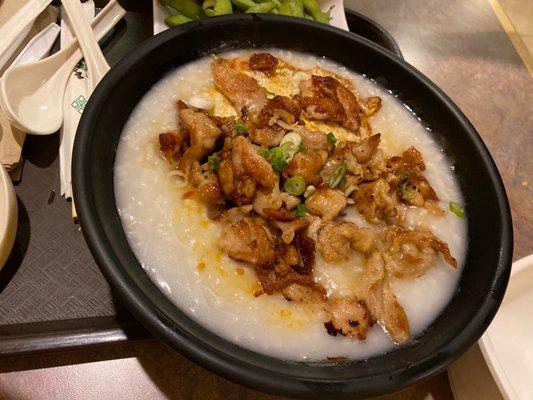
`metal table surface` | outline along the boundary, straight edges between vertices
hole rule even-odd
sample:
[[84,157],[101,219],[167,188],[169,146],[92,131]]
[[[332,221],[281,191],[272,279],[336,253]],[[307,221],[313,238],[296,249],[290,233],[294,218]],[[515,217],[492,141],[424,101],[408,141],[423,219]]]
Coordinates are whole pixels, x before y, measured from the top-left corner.
[[[500,169],[511,204],[514,222],[515,242],[515,260],[533,251],[533,199],[530,179],[533,172],[533,140],[533,81],[486,0],[449,0],[444,8],[441,1],[413,0],[402,2],[387,0],[362,1],[348,0],[347,6],[365,14],[385,27],[398,42],[406,60],[424,73],[447,93],[459,106],[479,131]],[[143,341],[77,351],[6,358],[0,360],[0,396],[9,399],[102,398],[259,399],[274,398],[227,382],[196,366],[156,341]],[[21,184],[17,189],[20,200],[22,225],[16,244],[19,256],[28,253],[28,237],[38,233],[42,236],[32,257],[40,257],[39,252],[49,252],[57,257],[50,266],[44,267],[34,290],[38,290],[51,279],[64,286],[81,285],[87,287],[87,304],[97,306],[102,313],[108,312],[111,331],[115,326],[113,293],[109,290],[99,293],[91,292],[90,286],[103,279],[94,267],[88,267],[84,280],[69,281],[69,264],[64,264],[66,244],[80,233],[70,220],[67,203],[58,198],[48,205],[49,196],[34,198],[34,184],[58,188],[58,177],[45,173],[58,161],[42,156],[41,149],[46,146],[57,146],[57,138],[40,138],[28,142],[25,152],[28,158],[26,169],[34,168],[38,178],[30,185]],[[79,318],[87,317],[86,310],[79,308],[69,298],[58,300],[44,292],[41,300],[14,310],[0,308],[0,317],[15,321],[20,315],[31,316],[34,308],[53,309],[79,310]],[[435,399],[450,399],[452,395],[444,373],[404,392],[385,397],[389,399],[424,399],[428,393]],[[69,235],[56,238],[51,225],[33,226],[24,217],[29,203],[33,212],[53,212],[55,223],[68,225]],[[24,270],[4,270],[0,276],[0,296],[17,296],[23,305],[28,293],[8,289]],[[137,22],[151,29],[150,16],[146,14],[148,1],[138,2],[131,1],[128,8],[139,13],[131,15],[128,24]],[[133,40],[127,30],[115,40]],[[143,332],[129,332],[130,337],[143,337]],[[121,330],[113,331],[125,339],[129,336]],[[87,252],[86,264],[91,266],[92,260]]]

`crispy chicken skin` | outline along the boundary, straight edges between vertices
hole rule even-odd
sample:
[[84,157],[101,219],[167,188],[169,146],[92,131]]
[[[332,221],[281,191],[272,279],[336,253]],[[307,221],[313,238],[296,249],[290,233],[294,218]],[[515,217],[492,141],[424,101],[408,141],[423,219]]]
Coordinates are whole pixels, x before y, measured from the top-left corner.
[[446,262],[451,266],[457,268],[457,262],[451,255],[448,245],[437,238],[430,232],[417,229],[415,230],[409,230],[398,227],[392,227],[386,230],[385,239],[385,249],[383,256],[388,273],[398,278],[415,278],[424,275],[427,270],[435,264],[438,252],[442,254]]
[[174,156],[179,153],[179,152],[186,137],[185,133],[178,131],[172,131],[159,134],[159,143],[160,149],[163,155],[166,160],[171,161]]
[[335,299],[328,302],[325,308],[328,317],[324,324],[329,335],[335,336],[339,334],[352,337],[359,340],[366,339],[368,329],[372,327],[375,323],[372,319],[369,311],[365,303],[353,298],[341,298]]
[[302,177],[307,185],[317,185],[321,180],[319,173],[324,166],[327,159],[327,153],[322,151],[315,152],[306,150],[297,153],[286,168],[283,171],[284,176],[288,177],[291,176],[298,176]]
[[255,79],[239,71],[231,65],[230,61],[223,59],[216,59],[211,65],[213,76],[213,82],[216,88],[233,103],[236,109],[242,112],[243,108],[248,112],[255,115],[259,113],[266,103],[266,91],[258,83]]
[[310,212],[321,217],[324,222],[332,221],[347,205],[347,201],[343,193],[337,190],[325,187],[321,187],[311,196],[307,199],[305,203]]
[[249,218],[243,218],[235,222],[230,223],[225,226],[222,234],[219,239],[219,245],[221,249],[231,257],[237,260],[247,262],[251,264],[259,266],[272,264],[276,260],[276,255],[274,249],[274,245],[267,232],[265,227]]
[[358,190],[354,192],[353,197],[356,207],[369,223],[373,223],[375,224],[395,217],[397,213],[394,201],[390,193],[390,185],[383,179],[379,179],[375,181],[367,183],[363,183],[358,186]]
[[318,233],[318,244],[317,248],[326,262],[337,262],[347,260],[351,257],[352,249],[361,253],[368,253],[374,249],[375,234],[368,229],[358,227],[353,223],[344,221],[340,223],[332,222],[328,222],[322,226]]

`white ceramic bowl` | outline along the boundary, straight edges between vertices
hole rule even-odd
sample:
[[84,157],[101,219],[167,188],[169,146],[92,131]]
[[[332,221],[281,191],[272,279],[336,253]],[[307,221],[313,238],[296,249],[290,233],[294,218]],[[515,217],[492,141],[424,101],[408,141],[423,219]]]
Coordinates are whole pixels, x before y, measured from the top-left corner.
[[18,212],[17,201],[14,189],[10,178],[4,167],[0,165],[0,269],[3,267],[9,256],[16,236]]

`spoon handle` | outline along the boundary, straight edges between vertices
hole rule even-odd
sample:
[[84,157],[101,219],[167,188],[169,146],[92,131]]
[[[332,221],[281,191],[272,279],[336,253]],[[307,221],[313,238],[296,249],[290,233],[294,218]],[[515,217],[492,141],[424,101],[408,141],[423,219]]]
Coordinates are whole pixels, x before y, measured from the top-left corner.
[[70,26],[76,35],[86,62],[88,67],[88,75],[90,88],[93,90],[105,74],[109,71],[110,67],[103,54],[88,21],[86,20],[79,0],[61,0],[70,21]]
[[42,11],[50,4],[52,0],[31,0],[23,6],[8,20],[0,27],[0,70],[3,67],[16,48],[16,43],[21,40],[21,35],[26,36],[31,25]]

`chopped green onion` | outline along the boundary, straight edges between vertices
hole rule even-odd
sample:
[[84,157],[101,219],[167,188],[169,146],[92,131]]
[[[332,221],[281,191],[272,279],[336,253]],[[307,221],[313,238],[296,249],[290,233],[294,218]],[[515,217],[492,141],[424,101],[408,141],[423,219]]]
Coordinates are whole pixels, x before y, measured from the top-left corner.
[[294,176],[287,179],[284,184],[284,191],[293,196],[298,196],[302,195],[305,191],[306,188],[304,179],[302,177],[298,176]]
[[332,132],[329,132],[327,135],[327,139],[328,143],[332,145],[334,147],[338,140],[337,139]]
[[294,132],[288,132],[282,139],[279,146],[285,150],[287,154],[287,162],[291,161],[296,153],[301,149],[302,138],[298,133]]
[[221,161],[221,159],[219,156],[215,155],[212,155],[208,157],[208,166],[210,171],[215,173],[218,172],[219,169],[219,165]]
[[245,125],[240,123],[236,123],[235,126],[235,130],[240,134],[245,134],[247,133],[247,129]]
[[347,170],[347,166],[346,162],[344,162],[336,168],[334,172],[329,178],[329,179],[328,183],[331,188],[334,188],[338,186],[341,182]]
[[316,190],[315,186],[311,185],[309,185],[306,189],[304,193],[304,196],[306,199],[310,197]]
[[306,216],[308,210],[306,205],[304,204],[298,204],[296,208],[295,209],[294,213],[296,217],[301,218]]
[[464,218],[465,214],[465,213],[464,209],[457,203],[455,202],[449,202],[449,208],[451,212],[455,215],[460,218]]
[[258,149],[258,153],[264,157],[270,163],[274,170],[279,172],[283,170],[288,164],[289,160],[291,157],[290,153],[285,150],[284,148],[280,147],[274,147],[270,149],[266,149],[260,148]]
[[351,193],[357,189],[357,186],[355,185],[351,185],[345,190],[344,194],[346,197],[350,196]]

